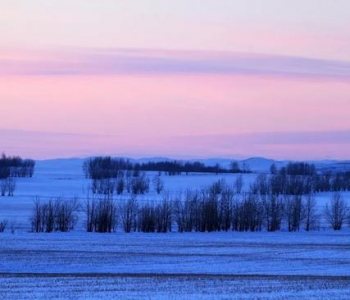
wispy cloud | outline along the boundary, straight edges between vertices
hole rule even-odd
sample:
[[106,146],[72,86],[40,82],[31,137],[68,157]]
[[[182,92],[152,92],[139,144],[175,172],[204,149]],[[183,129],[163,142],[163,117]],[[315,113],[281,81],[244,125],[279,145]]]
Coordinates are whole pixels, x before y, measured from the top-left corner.
[[216,145],[227,146],[238,144],[247,145],[312,145],[322,145],[327,144],[346,145],[344,144],[350,145],[350,130],[343,130],[341,131],[320,131],[298,132],[268,132],[246,133],[227,135],[212,135],[192,137],[181,137],[178,139],[187,140],[191,140],[198,143],[203,143]]
[[155,50],[120,49],[80,49],[78,50],[50,51],[39,53],[32,52],[9,56],[0,54],[0,75],[22,75],[26,76],[37,75],[57,76],[70,75],[103,75],[126,74],[226,74],[252,76],[259,76],[316,79],[329,79],[350,80],[350,62],[314,59],[310,58],[272,55],[218,52],[175,51]]

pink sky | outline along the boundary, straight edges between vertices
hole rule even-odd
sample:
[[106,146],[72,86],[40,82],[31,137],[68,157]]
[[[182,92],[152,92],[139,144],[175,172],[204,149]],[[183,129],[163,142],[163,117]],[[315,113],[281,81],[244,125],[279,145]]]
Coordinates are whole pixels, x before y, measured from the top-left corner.
[[[98,9],[91,0],[72,8],[67,1],[47,7],[39,0],[27,11],[15,1],[0,8],[7,9],[0,17],[8,30],[0,38],[0,125],[1,151],[40,159],[104,154],[140,157],[146,156],[197,157],[209,157],[262,156],[281,159],[349,159],[350,147],[350,25],[341,8],[334,9],[335,16],[331,17],[325,13],[331,2],[321,0],[321,10],[313,15],[296,8],[289,13],[274,0],[273,11],[264,10],[257,0],[244,7],[237,1],[219,1],[223,8],[216,6],[211,13],[214,2],[206,1],[202,10],[195,15],[196,7],[187,7],[183,1],[165,6],[160,2],[144,10],[131,4],[122,7],[130,11],[128,17],[120,15],[120,21],[112,15],[121,13],[111,0]],[[227,8],[242,12],[232,22]],[[98,24],[96,15],[105,18],[105,24]],[[49,15],[42,15],[44,9],[57,18],[52,20]],[[345,10],[347,2],[339,1]],[[186,31],[177,32],[176,25]],[[25,26],[23,21],[32,21]]]

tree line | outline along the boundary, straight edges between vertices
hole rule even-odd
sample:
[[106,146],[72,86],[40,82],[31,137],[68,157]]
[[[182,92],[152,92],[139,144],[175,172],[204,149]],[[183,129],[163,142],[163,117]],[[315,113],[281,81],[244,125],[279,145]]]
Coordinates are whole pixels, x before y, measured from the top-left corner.
[[1,196],[13,196],[16,188],[16,184],[15,177],[32,177],[34,173],[35,161],[31,159],[23,159],[18,156],[7,156],[3,153],[0,158],[0,192]]
[[34,172],[35,162],[34,160],[30,159],[22,159],[21,157],[17,156],[7,156],[3,153],[0,159],[0,179],[5,179],[9,177],[32,177]]
[[73,230],[78,220],[78,213],[80,209],[80,204],[77,198],[73,199],[66,199],[60,198],[52,199],[46,202],[42,202],[40,198],[36,198],[34,202],[33,212],[30,219],[32,232],[46,232],[48,233],[56,231],[67,232]]
[[[113,158],[109,156],[100,157],[87,158],[83,163],[83,170],[85,177],[91,179],[91,190],[93,194],[108,195],[128,193],[135,194],[144,194],[149,192],[152,184],[158,195],[164,188],[164,181],[161,177],[161,174],[171,175],[170,176],[193,172],[200,173],[213,173],[217,174],[222,173],[250,173],[249,167],[245,164],[240,168],[238,162],[234,161],[230,164],[230,169],[221,168],[219,165],[211,166],[207,166],[200,162],[160,161],[161,162],[133,163],[129,159],[117,158]],[[151,171],[158,173],[152,179],[145,173]]]
[[250,172],[248,167],[240,168],[238,162],[232,162],[230,168],[223,168],[218,164],[212,166],[208,166],[201,162],[197,161],[192,162],[186,161],[187,162],[177,161],[162,161],[156,162],[134,163],[127,159],[119,158],[113,158],[109,156],[103,157],[95,157],[86,159],[83,164],[83,170],[86,178],[97,179],[118,178],[121,172],[127,172],[131,173],[133,177],[137,177],[141,171],[149,171],[162,172],[167,175],[179,175],[183,173],[187,174],[192,172],[201,173],[213,173],[217,174],[222,173],[243,173]]
[[151,190],[151,186],[159,195],[164,189],[164,181],[161,176],[162,175],[156,174],[151,178],[143,171],[139,173],[136,177],[132,176],[130,172],[126,172],[120,171],[117,178],[91,179],[90,189],[93,194],[101,195],[105,195],[112,196],[116,194],[121,195],[125,193],[136,195],[149,193]]
[[117,199],[108,195],[101,195],[89,197],[84,201],[55,199],[47,202],[35,201],[31,220],[32,230],[36,232],[68,231],[73,229],[77,222],[78,212],[84,212],[85,218],[85,227],[87,232],[115,232],[119,227],[125,232],[155,232],[164,233],[176,230],[180,232],[247,231],[255,232],[264,230],[271,232],[282,230],[295,231],[303,230],[307,231],[320,229],[322,218],[333,230],[341,230],[345,223],[350,223],[350,215],[349,206],[340,193],[334,193],[325,207],[321,210],[317,205],[314,193],[303,195],[278,195],[271,193],[268,187],[262,184],[262,178],[257,178],[248,191],[244,193],[240,188],[242,178],[237,177],[235,182],[230,185],[223,180],[216,181],[209,187],[197,190],[189,190],[179,195],[162,194],[162,199],[157,201],[138,201],[137,196],[132,194],[128,199]]
[[278,170],[274,163],[270,167],[271,175],[269,178],[269,187],[272,193],[277,195],[281,194],[298,195],[321,192],[333,192],[350,191],[350,171],[336,171],[316,172],[315,165],[303,162],[290,162],[287,166],[283,167]]

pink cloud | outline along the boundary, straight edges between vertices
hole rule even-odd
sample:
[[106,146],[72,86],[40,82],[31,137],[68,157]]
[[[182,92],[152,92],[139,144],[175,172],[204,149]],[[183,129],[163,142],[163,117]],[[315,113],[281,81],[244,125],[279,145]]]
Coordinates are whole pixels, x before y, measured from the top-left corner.
[[[346,64],[331,62],[321,64],[317,61],[300,59],[250,55],[203,53],[148,51],[119,51],[117,57],[127,56],[129,61],[135,58],[158,64],[161,57],[159,70],[147,72],[142,68],[134,72],[106,73],[104,69],[90,69],[84,64],[90,60],[85,56],[78,55],[75,61],[70,54],[42,55],[43,65],[37,57],[29,55],[24,61],[30,62],[27,70],[18,69],[20,75],[10,76],[6,73],[0,76],[0,128],[4,128],[37,132],[49,131],[52,136],[42,135],[32,140],[25,137],[14,139],[0,132],[3,147],[13,153],[17,153],[16,149],[31,150],[36,157],[75,156],[94,154],[133,154],[139,156],[151,155],[192,156],[201,157],[240,154],[263,155],[272,157],[306,155],[308,148],[312,156],[323,157],[328,154],[334,157],[344,157],[349,145],[339,140],[319,140],[318,132],[330,132],[340,139],[336,133],[349,130],[350,88],[348,80],[335,80],[334,74],[347,74]],[[251,72],[241,71],[223,72],[210,65],[217,61],[229,62],[233,57],[247,68],[252,68]],[[113,49],[96,55],[96,66],[100,66],[101,57],[106,58],[102,66],[111,60],[110,54],[105,56],[105,52],[112,52],[112,59],[116,57]],[[30,76],[31,61],[39,62],[41,75]],[[171,67],[176,58],[180,59],[180,64],[189,69],[185,72],[179,72]],[[68,71],[64,76],[57,76],[57,72],[47,71],[44,65]],[[270,132],[281,132],[279,139],[286,143],[274,142],[276,135],[263,135]],[[295,62],[302,62],[302,66],[297,68],[298,76],[292,75]],[[82,73],[69,74],[70,67],[79,69]],[[284,76],[275,71],[282,67],[276,62],[282,62]],[[19,61],[22,53],[12,55],[13,61]],[[249,133],[257,133],[259,138],[249,139]],[[247,134],[245,139],[239,141],[238,134]],[[310,66],[311,70],[307,70],[307,77],[303,72],[305,66]],[[215,142],[211,141],[211,136],[222,137]],[[186,66],[188,60],[199,64]],[[59,132],[71,134],[67,137]],[[306,145],[307,139],[313,142]],[[326,68],[319,71],[321,65]],[[337,66],[334,70],[329,66]]]
[[350,80],[350,62],[314,59],[288,56],[240,53],[193,51],[175,51],[120,49],[107,49],[103,50],[91,49],[73,50],[38,52],[32,51],[25,53],[15,52],[11,55],[10,51],[0,54],[0,75],[13,75],[66,76],[73,75],[77,76],[90,75],[144,74],[212,74],[223,75],[227,74],[264,77],[283,77],[307,79],[327,79]]
[[130,76],[126,75],[110,76],[57,76],[12,77],[0,78],[1,110],[0,127],[36,130],[40,131],[47,128],[51,131],[79,133],[116,134],[158,136],[174,135],[227,134],[240,132],[271,131],[338,130],[350,128],[348,113],[350,109],[349,93],[350,89],[346,82],[285,80],[273,78],[260,78],[247,76],[215,75],[171,75],[165,76],[152,74],[151,76]]

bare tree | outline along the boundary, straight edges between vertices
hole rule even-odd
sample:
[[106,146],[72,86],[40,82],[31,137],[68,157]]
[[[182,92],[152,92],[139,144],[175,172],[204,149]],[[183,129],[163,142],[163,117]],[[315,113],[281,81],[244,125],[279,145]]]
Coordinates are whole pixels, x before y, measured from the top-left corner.
[[198,191],[187,190],[184,197],[178,196],[174,203],[174,214],[178,229],[179,232],[184,232],[199,231],[201,227],[202,219],[202,204],[199,195]]
[[202,190],[201,192],[200,203],[200,207],[201,211],[200,216],[201,217],[200,222],[200,231],[203,232],[207,231],[208,232],[217,231],[219,227],[219,196],[220,195],[211,193],[206,190]]
[[234,189],[237,194],[240,194],[242,192],[243,184],[244,184],[243,181],[243,177],[240,173],[236,178],[234,182]]
[[162,200],[156,207],[156,218],[157,216],[156,226],[157,232],[160,232],[165,233],[169,231],[171,231],[172,227],[173,205],[173,201],[170,199],[169,195],[165,195]]
[[131,185],[131,190],[134,195],[140,194],[144,194],[148,192],[149,192],[149,178],[146,177],[146,173],[144,172],[140,172],[139,171],[138,176],[132,178]]
[[211,184],[211,186],[209,188],[209,193],[217,195],[221,194],[226,187],[226,183],[224,179],[222,179],[224,178],[220,179]]
[[341,230],[342,226],[348,215],[348,213],[349,209],[347,204],[343,198],[339,193],[334,193],[331,199],[330,205],[327,204],[325,210],[325,215],[326,219],[331,226],[334,230]]
[[230,229],[232,216],[232,206],[233,202],[234,194],[232,189],[228,187],[225,187],[221,194],[221,196],[219,200],[219,218],[220,226],[219,230],[223,230],[226,231]]
[[136,220],[138,208],[137,201],[135,196],[131,196],[128,200],[121,203],[119,207],[119,209],[122,221],[123,228],[126,233],[131,233],[132,229],[136,227]]
[[157,193],[158,194],[162,193],[161,192],[164,188],[164,182],[161,177],[160,175],[157,175],[153,177],[153,184],[155,189]]
[[0,182],[0,186],[1,196],[5,196],[8,189],[7,180],[8,179],[2,179]]
[[303,203],[303,207],[304,211],[303,212],[305,220],[305,230],[308,231],[316,228],[318,224],[318,220],[319,216],[318,217],[317,211],[315,195],[311,193],[304,198]]
[[172,227],[172,222],[173,208],[172,201],[167,194],[165,195],[162,201],[156,204],[151,202],[143,204],[138,210],[137,221],[137,226],[139,231],[146,232],[152,232],[165,233],[171,231]]
[[76,198],[68,200],[63,200],[65,199],[58,198],[55,202],[55,229],[56,231],[67,232],[73,229],[77,222],[78,218],[77,213],[80,207],[80,205],[78,199]]
[[187,220],[188,212],[189,212],[185,207],[185,202],[181,197],[177,197],[174,201],[174,213],[176,222],[178,229],[179,232],[190,231],[192,230],[192,224],[189,225],[190,229],[188,230],[186,230],[186,224],[192,222],[189,220]]
[[95,224],[97,211],[97,202],[95,198],[92,198],[88,197],[85,203],[85,208],[86,218],[86,228],[87,232],[93,232],[95,228]]
[[247,194],[237,195],[233,203],[233,208],[232,229],[238,231],[260,231],[262,228],[264,216],[264,211],[261,200],[259,195],[251,193]]
[[53,232],[55,228],[55,215],[56,213],[55,208],[55,204],[53,200],[49,200],[47,203],[43,204],[42,211],[43,209],[44,223],[45,227],[44,227],[46,232]]
[[285,209],[285,213],[287,220],[288,226],[288,230],[291,231],[299,231],[301,223],[303,216],[302,211],[303,213],[302,198],[302,197],[297,195],[291,196],[292,195],[288,195],[284,196]]
[[31,220],[32,230],[34,232],[43,232],[43,221],[42,208],[40,200],[41,199],[37,197],[34,201],[34,206],[32,215],[30,219]]
[[270,172],[272,175],[276,175],[277,173],[277,168],[275,163],[272,163],[270,167]]
[[155,209],[154,204],[147,203],[142,205],[139,209],[138,216],[138,230],[144,232],[148,233],[149,232],[155,232],[156,230],[156,226],[157,218]]
[[280,230],[283,216],[283,209],[284,211],[283,203],[281,197],[274,195],[265,195],[267,196],[263,196],[262,201],[264,208],[266,227],[269,232]]
[[115,187],[115,182],[113,179],[109,178],[105,178],[101,179],[93,179],[92,182],[92,190],[93,194],[109,195],[113,195],[113,194]]
[[8,190],[7,188],[8,194],[8,196],[14,196],[14,192],[16,188],[16,182],[14,178],[9,177],[7,180]]
[[16,182],[14,178],[10,177],[3,179],[0,181],[0,188],[1,196],[6,196],[6,192],[7,194],[7,196],[13,196],[16,188]]
[[111,232],[115,231],[117,224],[117,206],[114,200],[108,196],[103,197],[93,198],[92,199],[88,198],[85,203],[85,211],[87,219],[86,222],[86,228],[87,232],[97,232],[102,233]]
[[115,203],[113,199],[108,197],[104,197],[106,198],[100,198],[98,201],[98,206],[97,215],[95,221],[96,227],[95,231],[100,232],[110,232],[108,233],[115,231],[115,230],[117,223],[117,208]]
[[42,232],[65,231],[73,230],[76,224],[77,220],[77,212],[79,208],[79,204],[77,199],[67,200],[60,198],[53,200],[52,199],[45,203],[41,203],[40,199],[36,198],[34,202],[33,212],[31,218],[32,232]]
[[119,195],[123,194],[125,186],[125,183],[124,176],[119,176],[121,177],[118,177],[117,181],[117,185],[116,190],[117,188],[117,194]]

